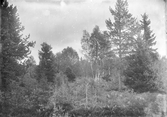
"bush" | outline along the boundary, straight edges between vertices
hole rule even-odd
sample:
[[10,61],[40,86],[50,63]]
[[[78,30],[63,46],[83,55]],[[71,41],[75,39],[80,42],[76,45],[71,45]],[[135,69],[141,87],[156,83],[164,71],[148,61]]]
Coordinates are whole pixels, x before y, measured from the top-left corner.
[[[2,113],[0,111],[0,116],[4,117],[8,116],[13,117],[43,117],[39,115],[41,114],[39,113],[45,113],[43,112],[47,110],[46,109],[42,109],[47,105],[48,99],[50,95],[50,92],[51,91],[42,89],[38,86],[36,86],[36,88],[28,86],[30,85],[25,84],[24,87],[20,86],[20,83],[16,82],[12,82],[10,85],[10,87],[13,89],[10,91],[6,91],[3,96],[2,99],[5,97],[6,103],[7,106],[2,105],[3,108],[1,109]],[[4,102],[2,103],[0,99],[0,104],[4,104]]]
[[67,67],[65,73],[67,77],[69,82],[71,82],[75,81],[76,77],[74,73],[73,72],[70,67]]
[[[142,117],[146,116],[147,112],[147,108],[151,102],[155,102],[156,98],[156,94],[151,93],[147,93],[139,94],[135,93],[131,90],[127,90],[122,92],[114,91],[106,91],[107,87],[108,88],[105,82],[105,81],[94,82],[94,80],[89,78],[82,78],[80,79],[76,79],[76,81],[71,83],[67,83],[62,84],[59,88],[55,89],[55,91],[50,101],[50,102],[55,104],[56,105],[55,114],[63,116],[68,113],[68,116],[71,117],[112,117]],[[152,104],[155,106],[156,108],[156,104]]]
[[135,93],[123,92],[125,93],[119,92],[114,91],[112,92],[111,93],[111,97],[107,99],[108,101],[108,103],[106,103],[106,106],[96,106],[94,107],[92,106],[88,108],[81,107],[73,110],[69,112],[70,117],[80,117],[78,116],[85,117],[120,117],[144,117],[146,115],[145,111],[145,107],[146,109],[148,103],[146,103],[147,101],[142,96],[144,95],[135,94]]
[[139,106],[131,106],[124,108],[126,107],[121,107],[114,105],[116,106],[111,107],[93,108],[87,109],[89,108],[82,108],[74,110],[73,110],[70,112],[69,113],[70,117],[112,117],[110,116],[115,117],[138,117],[145,116],[144,108],[143,108]]

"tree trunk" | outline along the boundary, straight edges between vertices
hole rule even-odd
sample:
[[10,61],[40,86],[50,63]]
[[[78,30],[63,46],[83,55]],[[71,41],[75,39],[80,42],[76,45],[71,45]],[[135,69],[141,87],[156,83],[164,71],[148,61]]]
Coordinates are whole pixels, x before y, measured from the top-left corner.
[[[121,81],[121,77],[122,73],[121,75],[121,69],[122,69],[120,64],[122,61],[122,46],[121,35],[121,31],[120,27],[118,31],[119,41],[119,50],[117,51],[119,51],[118,55],[119,53],[119,58],[121,61],[119,63],[119,69],[118,67],[119,71],[119,91],[121,91],[122,86]],[[120,25],[120,24],[119,23],[119,25]]]
[[[2,19],[1,21],[2,16],[0,19],[0,89],[2,89],[2,78],[1,73],[2,67],[1,69],[2,65],[2,54],[1,56],[2,52],[2,42],[1,38],[2,32],[1,33],[2,27],[1,29]],[[0,16],[2,15],[1,12],[2,12],[1,9],[1,5],[0,8]]]
[[119,58],[120,60],[118,68],[119,66],[118,70],[119,72],[118,76],[119,74],[119,91],[121,91],[122,87],[121,80],[122,82],[121,78],[121,74],[122,76],[121,71],[122,67],[121,69],[122,64],[121,66],[122,58],[121,46],[120,44],[119,54]]
[[[166,23],[165,28],[166,28],[165,31],[166,35],[165,33],[166,37],[165,35],[166,39],[166,59],[167,57],[167,1],[165,0],[165,25]],[[167,116],[167,95],[165,94],[163,98],[164,102],[164,116]],[[165,83],[165,89],[167,85]]]
[[93,67],[93,62],[91,60],[91,69],[93,78],[95,78]]
[[86,96],[86,101],[85,108],[87,108],[88,102],[88,83],[87,83],[85,88]]
[[111,75],[111,69],[110,65],[108,69],[109,75]]
[[121,91],[121,87],[122,89],[121,84],[122,86],[121,81],[121,73],[119,68],[119,74],[118,72],[119,78],[119,89],[117,90]]
[[167,1],[166,0],[164,1],[165,3],[165,22],[166,26],[165,24],[166,30],[165,28],[165,33],[166,37],[165,35],[166,39],[166,59],[167,57]]

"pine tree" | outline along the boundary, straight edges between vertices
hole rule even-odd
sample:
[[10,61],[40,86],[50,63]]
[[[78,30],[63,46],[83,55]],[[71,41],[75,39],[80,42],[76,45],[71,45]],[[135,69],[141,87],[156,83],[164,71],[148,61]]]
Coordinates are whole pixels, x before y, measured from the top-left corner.
[[118,71],[120,71],[119,76],[119,90],[121,90],[122,84],[122,75],[123,69],[122,71],[123,66],[123,62],[122,59],[126,56],[132,53],[134,48],[133,45],[135,41],[135,37],[137,33],[138,29],[138,25],[139,26],[136,20],[128,10],[128,2],[125,0],[117,0],[115,8],[115,10],[111,8],[110,7],[110,11],[112,15],[114,18],[114,22],[111,21],[111,19],[107,20],[106,19],[106,24],[109,31],[108,30],[108,34],[110,38],[110,42],[112,47],[112,51],[119,57],[120,61],[118,66]]
[[133,45],[136,33],[138,30],[138,26],[139,26],[136,20],[128,10],[128,2],[123,0],[117,0],[116,6],[114,11],[111,7],[110,10],[110,11],[112,15],[114,18],[114,22],[111,21],[111,19],[107,20],[106,21],[106,25],[109,31],[110,40],[113,48],[113,51],[121,58],[127,55],[132,52],[133,46]]
[[[56,73],[58,72],[56,70],[55,72],[54,63],[54,58],[51,48],[52,50],[52,47],[46,43],[45,42],[41,44],[42,48],[41,46],[41,51],[39,51],[39,58],[40,60],[38,68],[38,76],[39,74],[38,79],[39,81],[43,78],[49,82],[54,82],[54,78]],[[45,77],[47,78],[44,78]]]

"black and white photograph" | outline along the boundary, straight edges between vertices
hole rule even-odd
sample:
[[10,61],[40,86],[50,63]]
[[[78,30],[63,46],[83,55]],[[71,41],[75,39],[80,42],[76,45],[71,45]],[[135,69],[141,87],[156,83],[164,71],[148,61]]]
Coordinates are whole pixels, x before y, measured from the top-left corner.
[[167,117],[167,0],[1,0],[0,11],[0,117]]

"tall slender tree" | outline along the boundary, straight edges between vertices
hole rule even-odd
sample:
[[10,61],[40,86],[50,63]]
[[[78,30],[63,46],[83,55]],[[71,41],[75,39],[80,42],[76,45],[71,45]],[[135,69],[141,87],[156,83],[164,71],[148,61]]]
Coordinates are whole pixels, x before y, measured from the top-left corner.
[[[112,51],[119,57],[120,61],[119,63],[122,63],[122,58],[132,53],[134,40],[138,30],[138,24],[136,20],[128,10],[128,2],[125,0],[117,0],[115,7],[115,10],[111,8],[110,7],[110,11],[112,15],[114,18],[114,22],[111,21],[111,19],[107,20],[106,19],[106,24],[109,31],[108,32],[109,37],[110,35],[110,40],[112,47]],[[118,68],[120,72],[119,83],[119,90],[121,90],[122,74],[122,66],[121,64],[119,68]]]
[[138,24],[136,20],[128,10],[128,2],[125,0],[117,0],[116,7],[115,5],[115,10],[111,8],[110,7],[110,11],[112,15],[114,18],[114,22],[111,21],[111,19],[107,20],[106,21],[106,25],[109,31],[109,35],[110,37],[111,43],[113,46],[113,51],[121,58],[129,54],[131,51],[133,47],[134,39],[137,33],[136,34],[139,25]]
[[[1,71],[2,67],[1,69],[2,61],[2,57],[0,57],[0,84],[0,88],[2,86],[2,82]],[[2,15],[2,11],[1,8],[2,10],[2,5],[4,2],[4,0],[1,0],[0,9],[0,16]],[[0,37],[0,56],[1,56],[2,51],[2,47],[1,36]],[[0,19],[0,28],[2,24],[2,22],[1,17]],[[0,30],[0,35],[1,33],[1,28]]]
[[[165,31],[166,43],[166,58],[167,56],[167,10],[165,10],[165,26],[166,24]],[[165,9],[167,9],[167,1],[165,0],[164,0],[165,4]]]

